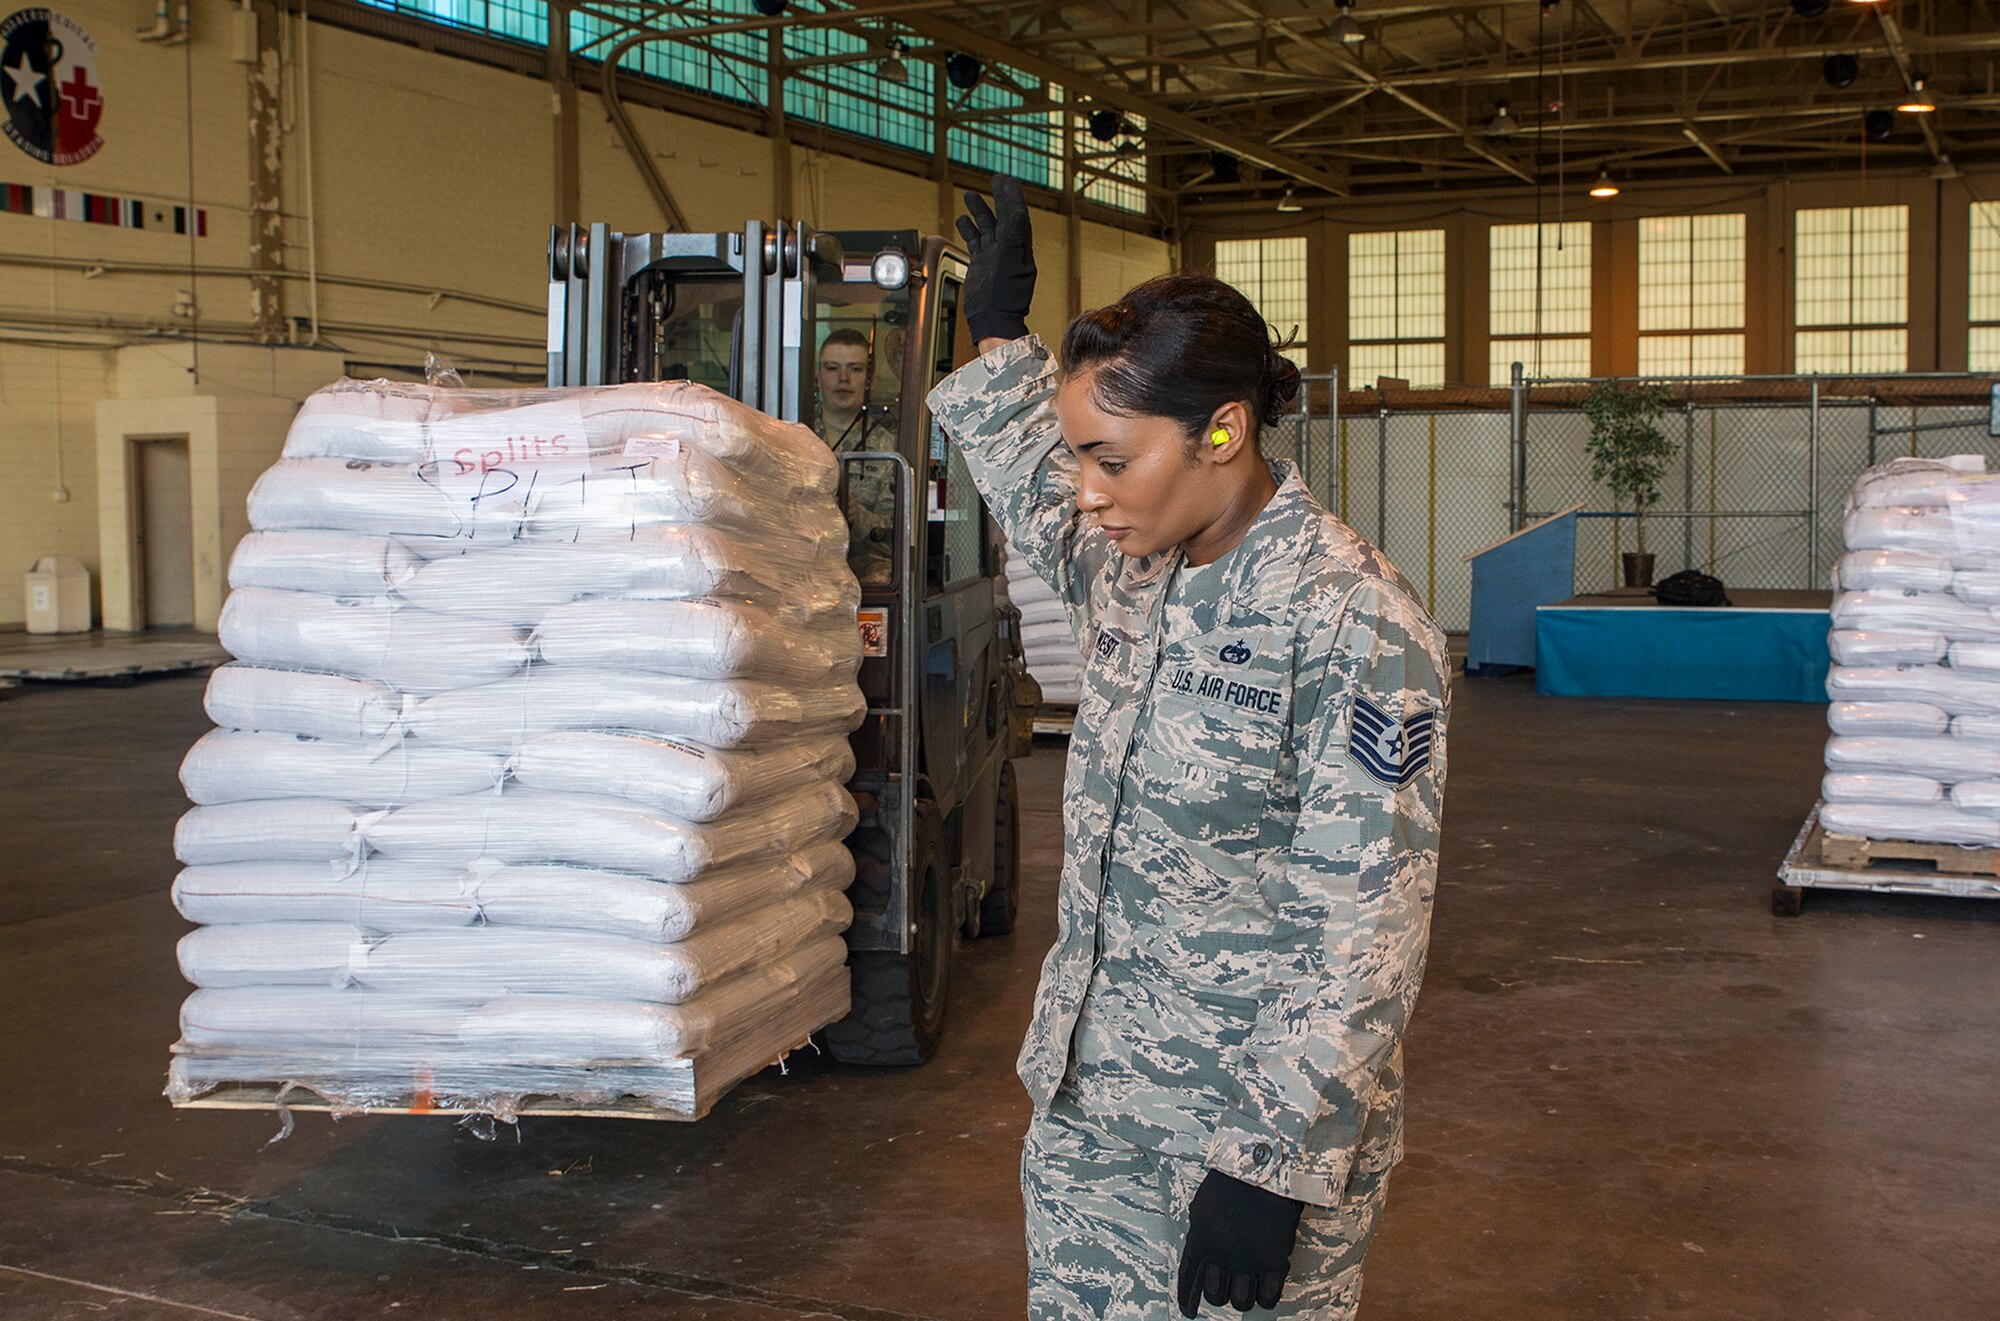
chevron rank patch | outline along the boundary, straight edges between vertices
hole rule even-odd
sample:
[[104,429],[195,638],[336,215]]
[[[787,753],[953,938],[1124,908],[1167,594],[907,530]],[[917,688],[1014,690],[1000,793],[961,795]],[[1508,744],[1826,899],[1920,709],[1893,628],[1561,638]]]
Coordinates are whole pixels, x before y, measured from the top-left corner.
[[1437,708],[1422,708],[1399,721],[1366,700],[1355,697],[1349,739],[1349,754],[1367,775],[1388,787],[1402,790],[1431,765]]

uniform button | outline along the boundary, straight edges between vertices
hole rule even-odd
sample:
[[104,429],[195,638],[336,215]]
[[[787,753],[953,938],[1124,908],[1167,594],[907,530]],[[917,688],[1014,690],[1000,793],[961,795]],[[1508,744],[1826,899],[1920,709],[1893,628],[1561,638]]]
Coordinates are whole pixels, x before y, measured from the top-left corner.
[[1269,1161],[1272,1153],[1267,1143],[1259,1142],[1253,1145],[1252,1152],[1253,1158],[1256,1163],[1261,1165]]

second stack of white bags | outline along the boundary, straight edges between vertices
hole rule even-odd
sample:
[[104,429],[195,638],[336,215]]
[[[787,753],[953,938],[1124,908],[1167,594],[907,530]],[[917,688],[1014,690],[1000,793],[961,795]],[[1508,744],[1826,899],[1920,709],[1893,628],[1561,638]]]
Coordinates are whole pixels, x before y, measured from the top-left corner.
[[1831,701],[1821,821],[1829,834],[1973,845],[2000,845],[2000,608],[2000,479],[1986,475],[1980,456],[1959,456],[1943,461],[1900,459],[1870,469],[1858,480],[1848,500],[1845,527],[1847,551],[1835,570],[1828,691]]
[[1064,604],[1050,587],[1032,572],[1024,558],[1008,552],[1005,563],[1008,597],[1022,615],[1022,644],[1028,671],[1037,680],[1046,703],[1075,705],[1080,699],[1084,663]]

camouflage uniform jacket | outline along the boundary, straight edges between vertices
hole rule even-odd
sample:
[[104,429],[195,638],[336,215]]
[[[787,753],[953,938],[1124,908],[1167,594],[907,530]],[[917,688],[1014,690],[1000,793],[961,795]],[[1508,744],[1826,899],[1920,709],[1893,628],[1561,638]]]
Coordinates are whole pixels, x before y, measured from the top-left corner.
[[[1443,637],[1393,566],[1316,502],[1287,464],[1272,464],[1281,486],[1236,550],[1217,562],[1223,594],[1199,629],[1162,635],[1166,591],[1181,567],[1180,552],[1124,557],[1076,507],[1077,469],[1055,421],[1056,364],[1034,336],[995,350],[950,376],[930,394],[932,412],[961,450],[1009,541],[1066,602],[1088,665],[1067,767],[1058,938],[1046,958],[1019,1072],[1037,1106],[1047,1106],[1074,1071],[1077,1028],[1107,956],[1168,986],[1162,1013],[1122,1023],[1134,1057],[1185,1072],[1190,1108],[1203,1110],[1199,1159],[1231,1176],[1319,1206],[1338,1205],[1357,1162],[1384,1166],[1400,1153],[1401,1039],[1421,978],[1434,890],[1444,774],[1449,669]],[[1107,882],[1122,869],[1143,881],[1139,910],[1107,932]]]

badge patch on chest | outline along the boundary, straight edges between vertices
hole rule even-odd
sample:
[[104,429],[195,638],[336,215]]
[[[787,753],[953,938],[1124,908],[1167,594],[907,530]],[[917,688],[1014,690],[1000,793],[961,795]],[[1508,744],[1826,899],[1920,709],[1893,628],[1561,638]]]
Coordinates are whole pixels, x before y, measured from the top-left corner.
[[1437,708],[1421,709],[1399,721],[1359,696],[1354,701],[1349,740],[1349,754],[1367,775],[1388,787],[1401,790],[1431,765]]

